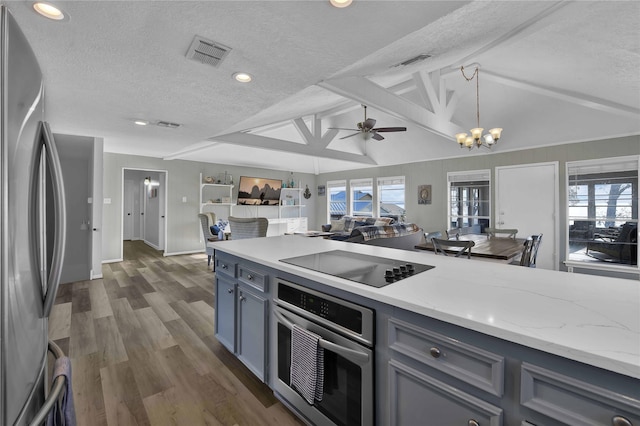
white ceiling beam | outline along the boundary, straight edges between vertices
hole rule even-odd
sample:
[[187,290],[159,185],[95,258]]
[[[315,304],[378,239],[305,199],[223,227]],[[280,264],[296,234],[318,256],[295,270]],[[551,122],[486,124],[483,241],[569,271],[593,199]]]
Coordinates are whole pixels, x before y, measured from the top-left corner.
[[349,98],[398,118],[408,121],[424,129],[451,140],[456,133],[464,132],[465,130],[446,119],[433,113],[425,108],[419,106],[374,83],[367,79],[353,76],[321,81],[318,85],[339,95]]
[[314,129],[310,130],[302,118],[298,118],[291,121],[307,145],[322,148],[326,148],[337,135],[338,135],[339,131],[335,129],[330,129],[322,136],[321,119],[315,114],[312,121]]
[[348,153],[317,146],[313,146],[247,133],[238,132],[217,136],[210,139],[213,141],[274,151],[281,151],[289,153],[326,158],[337,160],[373,165],[377,164],[372,158],[359,154]]
[[540,85],[500,75],[489,71],[482,70],[483,79],[488,79],[501,84],[519,89],[525,90],[533,93],[561,100],[589,108],[601,111],[634,118],[640,117],[640,109],[620,104],[603,99],[563,89]]

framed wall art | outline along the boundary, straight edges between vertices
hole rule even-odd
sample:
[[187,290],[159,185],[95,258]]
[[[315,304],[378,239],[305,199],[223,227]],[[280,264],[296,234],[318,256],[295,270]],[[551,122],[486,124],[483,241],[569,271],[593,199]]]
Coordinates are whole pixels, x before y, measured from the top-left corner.
[[432,186],[430,185],[419,185],[418,188],[418,204],[431,204],[432,196]]

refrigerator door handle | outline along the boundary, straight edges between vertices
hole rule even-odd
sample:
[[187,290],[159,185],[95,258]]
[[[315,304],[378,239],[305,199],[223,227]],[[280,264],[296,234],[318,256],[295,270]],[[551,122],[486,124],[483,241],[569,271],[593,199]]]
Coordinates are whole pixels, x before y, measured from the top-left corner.
[[66,213],[64,187],[62,171],[59,156],[51,130],[47,122],[41,122],[42,141],[43,145],[46,149],[46,155],[47,165],[51,171],[55,216],[55,238],[51,263],[46,285],[44,301],[43,317],[49,317],[59,287],[64,257],[66,237]]

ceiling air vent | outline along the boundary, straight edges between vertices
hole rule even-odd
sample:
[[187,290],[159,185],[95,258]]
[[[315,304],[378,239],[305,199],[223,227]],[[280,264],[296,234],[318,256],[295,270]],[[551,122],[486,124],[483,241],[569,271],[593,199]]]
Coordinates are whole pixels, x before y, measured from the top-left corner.
[[414,57],[406,60],[397,64],[393,65],[393,67],[403,66],[407,66],[416,62],[422,61],[427,59],[431,57],[433,55],[425,54],[421,54],[419,55]]
[[164,127],[173,129],[177,128],[181,126],[181,124],[164,121],[159,121],[155,124],[160,127]]
[[228,54],[230,52],[231,48],[196,35],[186,55],[187,58],[198,62],[216,67],[218,67],[223,60]]

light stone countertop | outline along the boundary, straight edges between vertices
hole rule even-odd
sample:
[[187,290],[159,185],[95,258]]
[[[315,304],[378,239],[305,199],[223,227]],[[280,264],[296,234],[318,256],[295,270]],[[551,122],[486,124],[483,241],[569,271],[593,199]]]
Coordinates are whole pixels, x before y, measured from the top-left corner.
[[[415,252],[291,235],[224,242],[215,249],[224,252],[387,304],[509,341],[632,377],[640,379],[640,281],[527,268],[484,261],[440,256],[425,252]],[[280,259],[330,250],[347,250],[360,253],[431,265],[435,268],[381,288],[376,288],[281,262]]]

